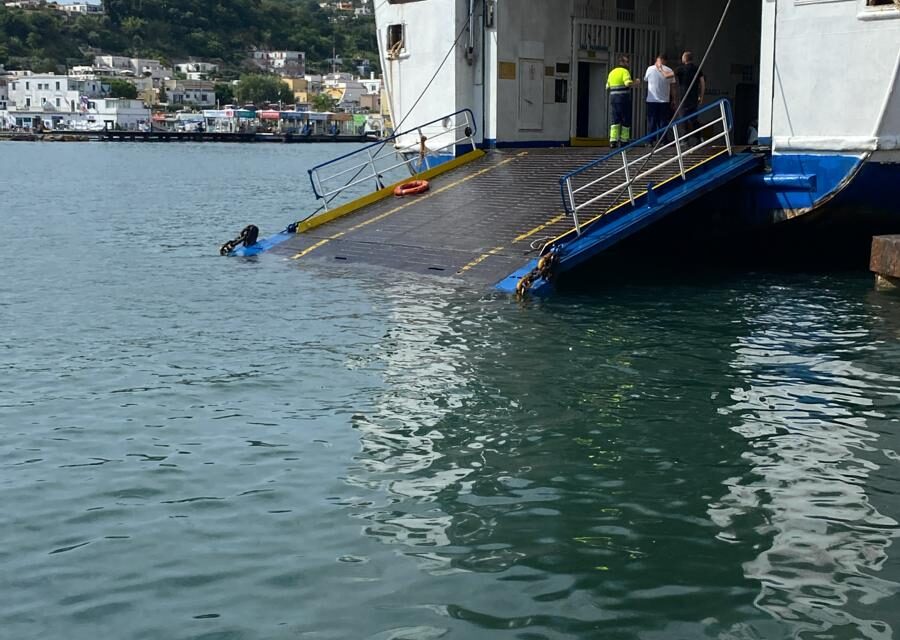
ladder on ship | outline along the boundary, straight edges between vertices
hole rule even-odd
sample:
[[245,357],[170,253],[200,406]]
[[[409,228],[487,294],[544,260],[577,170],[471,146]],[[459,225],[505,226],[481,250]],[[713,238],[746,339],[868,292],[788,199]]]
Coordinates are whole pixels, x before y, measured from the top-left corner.
[[571,222],[571,227],[545,244],[537,258],[499,283],[496,288],[511,293],[537,293],[550,287],[553,279],[575,268],[651,224],[684,207],[702,196],[760,168],[764,162],[761,155],[737,150],[733,142],[733,120],[730,103],[723,98],[689,116],[674,121],[667,127],[568,172],[558,180],[564,209]]

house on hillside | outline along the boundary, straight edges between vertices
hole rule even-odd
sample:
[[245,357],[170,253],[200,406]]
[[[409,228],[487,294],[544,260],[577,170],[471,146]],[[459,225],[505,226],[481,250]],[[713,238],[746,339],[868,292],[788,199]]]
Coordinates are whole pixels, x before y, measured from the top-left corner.
[[66,4],[60,3],[56,5],[56,9],[62,11],[73,14],[96,15],[103,15],[105,11],[102,3],[75,2],[70,4]]
[[301,77],[305,75],[306,59],[306,52],[281,50],[279,51],[255,50],[250,53],[249,60],[262,71],[277,74],[284,77]]
[[216,105],[215,85],[212,81],[198,80],[184,80],[176,79],[166,81],[165,86],[167,94],[167,102],[171,105],[191,105],[201,107],[211,107]]
[[176,71],[184,75],[189,80],[207,80],[212,75],[218,73],[219,65],[210,62],[194,61],[176,63],[174,67]]
[[94,68],[110,69],[117,75],[140,77],[149,77],[153,79],[154,87],[158,88],[162,82],[174,76],[174,70],[165,66],[158,60],[109,55],[99,55],[94,57]]

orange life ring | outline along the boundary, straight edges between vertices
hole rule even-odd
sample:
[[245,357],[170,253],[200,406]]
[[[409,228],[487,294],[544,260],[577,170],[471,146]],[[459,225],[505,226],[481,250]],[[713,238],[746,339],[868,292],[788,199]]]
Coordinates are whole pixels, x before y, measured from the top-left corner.
[[394,190],[394,195],[397,196],[417,195],[425,192],[429,190],[429,182],[425,180],[415,180],[398,185]]

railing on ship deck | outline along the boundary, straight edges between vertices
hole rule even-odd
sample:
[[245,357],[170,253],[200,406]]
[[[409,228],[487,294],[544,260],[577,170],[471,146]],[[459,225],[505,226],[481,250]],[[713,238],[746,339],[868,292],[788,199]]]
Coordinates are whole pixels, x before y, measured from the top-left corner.
[[[347,193],[351,195],[363,195],[361,185],[369,184],[377,191],[412,174],[419,173],[433,166],[429,160],[441,156],[453,156],[457,146],[466,143],[474,150],[476,129],[474,114],[470,109],[464,109],[392,136],[316,166],[308,171],[313,190],[317,199],[323,200],[323,207],[326,211],[334,200]],[[415,143],[401,147],[401,140],[415,135]],[[402,168],[408,168],[408,173],[403,176]]]
[[[724,140],[724,148],[718,154],[734,155],[731,133],[733,120],[729,100],[723,99],[709,105],[689,116],[676,120],[670,125],[575,170],[559,178],[565,212],[572,215],[576,232],[579,236],[582,231],[581,213],[590,208],[594,218],[623,202],[629,202],[633,205],[648,183],[647,179],[664,177],[662,172],[672,165],[679,165],[675,176],[687,181],[687,174],[695,165],[688,164],[702,158],[697,152]],[[712,120],[691,131],[686,131],[685,124],[704,115],[715,115]],[[660,145],[653,154],[645,145],[655,143],[661,136],[672,141]]]

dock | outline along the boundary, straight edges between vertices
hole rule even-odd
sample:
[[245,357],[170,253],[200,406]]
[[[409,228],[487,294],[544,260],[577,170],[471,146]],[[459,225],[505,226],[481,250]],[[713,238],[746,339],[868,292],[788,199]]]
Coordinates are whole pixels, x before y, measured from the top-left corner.
[[278,134],[247,132],[240,133],[212,132],[147,131],[112,130],[90,131],[52,131],[42,132],[0,132],[0,140],[39,142],[85,141],[128,142],[155,142],[252,143],[292,143],[299,144],[322,143],[361,143],[372,142],[374,137],[366,135],[305,135],[288,133]]

